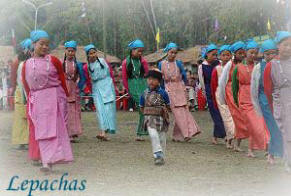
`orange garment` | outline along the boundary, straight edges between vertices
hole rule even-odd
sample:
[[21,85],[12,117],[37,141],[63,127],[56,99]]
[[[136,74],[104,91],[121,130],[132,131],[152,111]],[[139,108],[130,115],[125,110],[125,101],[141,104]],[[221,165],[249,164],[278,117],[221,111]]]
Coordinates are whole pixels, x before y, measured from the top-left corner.
[[267,143],[269,139],[269,136],[267,128],[264,120],[262,116],[260,117],[256,112],[252,103],[251,98],[250,86],[251,82],[251,77],[254,66],[253,64],[249,65],[240,64],[238,65],[237,66],[237,79],[239,83],[238,99],[239,107],[241,114],[246,120],[246,125],[248,129],[249,133],[249,148],[255,150],[265,150],[267,147]]
[[232,91],[232,77],[235,66],[234,62],[233,64],[232,62],[232,66],[229,73],[229,79],[226,86],[225,92],[225,96],[226,102],[229,108],[231,115],[232,115],[235,126],[235,138],[238,139],[244,139],[249,137],[248,131],[246,125],[245,120],[241,114],[241,112],[234,102]]

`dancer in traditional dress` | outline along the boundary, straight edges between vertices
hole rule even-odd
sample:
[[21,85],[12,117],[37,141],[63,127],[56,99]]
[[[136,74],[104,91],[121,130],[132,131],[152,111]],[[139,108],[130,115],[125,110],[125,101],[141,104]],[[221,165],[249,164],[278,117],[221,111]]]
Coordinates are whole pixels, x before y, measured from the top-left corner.
[[211,78],[211,93],[213,100],[214,106],[219,109],[224,125],[226,133],[226,147],[229,148],[233,148],[232,141],[234,139],[235,127],[231,114],[227,105],[225,104],[221,104],[219,101],[219,92],[218,87],[219,89],[218,83],[219,79],[226,64],[230,61],[232,57],[230,45],[223,45],[219,50],[220,64],[214,68]]
[[[142,41],[140,40],[135,40],[128,45],[129,49],[129,54],[126,58],[122,63],[122,76],[123,84],[127,91],[133,99],[137,107],[138,105],[139,107],[139,99],[141,95],[147,87],[146,81],[145,77],[148,72],[148,64],[144,58],[142,56],[144,45]],[[142,124],[143,126],[144,115],[139,111],[139,120],[138,125],[136,131],[137,136],[136,141],[143,141],[145,140],[141,137],[144,135],[148,135],[147,131],[144,130]]]
[[21,76],[21,73],[24,61],[30,58],[31,54],[32,46],[32,42],[30,38],[24,40],[20,43],[20,47],[18,53],[18,57],[16,61],[15,60],[14,65],[11,71],[11,82],[12,88],[11,97],[14,93],[14,102],[15,107],[14,114],[14,118],[12,132],[12,144],[16,144],[20,145],[18,149],[25,149],[29,139],[29,133],[27,117],[26,112],[26,98],[25,91],[23,87]]
[[117,129],[116,124],[116,105],[115,101],[116,97],[114,85],[112,77],[113,78],[112,69],[105,60],[104,58],[99,58],[97,55],[97,49],[93,44],[89,44],[84,48],[87,56],[88,62],[88,71],[91,79],[92,85],[92,94],[94,102],[96,109],[97,118],[100,130],[100,133],[96,137],[104,142],[109,140],[107,133],[111,134],[115,134]]
[[264,74],[264,89],[268,99],[270,106],[273,110],[273,114],[278,126],[282,133],[284,146],[284,154],[286,161],[286,168],[288,172],[290,172],[291,162],[291,117],[290,113],[291,109],[291,62],[291,33],[284,31],[278,31],[275,40],[279,51],[278,58],[274,59],[266,66]]
[[171,104],[171,110],[174,116],[175,124],[173,134],[173,141],[190,141],[192,137],[193,137],[200,133],[201,131],[189,110],[188,102],[186,94],[186,88],[185,83],[187,82],[186,78],[186,74],[182,62],[178,60],[176,60],[176,56],[178,51],[178,46],[174,43],[169,43],[164,50],[164,52],[167,52],[167,58],[158,64],[158,68],[162,71],[164,78],[164,83],[166,91],[168,92]]
[[261,50],[262,54],[263,52],[264,59],[259,63],[255,66],[252,75],[251,88],[251,92],[253,104],[256,110],[259,115],[264,117],[266,123],[270,134],[270,140],[268,146],[268,162],[273,165],[274,161],[274,156],[283,157],[283,144],[282,135],[280,130],[274,118],[270,105],[268,104],[268,100],[266,95],[264,92],[264,86],[263,81],[264,71],[267,63],[269,63],[272,59],[276,57],[278,53],[278,50],[276,44],[273,40],[267,40],[262,43]]
[[206,51],[204,55],[205,60],[199,68],[198,70],[199,80],[201,82],[202,88],[205,94],[206,94],[209,111],[214,124],[213,133],[213,137],[212,142],[213,144],[217,144],[217,139],[220,138],[224,139],[226,135],[224,126],[222,118],[220,113],[218,109],[214,107],[213,99],[211,93],[211,77],[212,73],[215,68],[219,63],[217,56],[218,49],[216,45],[212,44],[210,44],[206,49]]
[[68,132],[71,142],[76,142],[76,138],[82,134],[81,116],[80,91],[78,84],[82,85],[84,76],[82,76],[83,72],[83,64],[78,62],[77,62],[75,54],[76,54],[77,46],[77,42],[75,41],[70,41],[65,43],[65,49],[66,47],[65,55],[63,63],[63,69],[65,74],[66,80],[66,84],[68,89],[69,95],[67,98],[68,115],[67,116],[67,128]]
[[32,139],[31,140],[35,139],[37,142],[32,150],[36,150],[38,143],[42,165],[41,171],[45,172],[49,172],[54,164],[63,163],[68,163],[73,161],[73,156],[70,142],[66,126],[65,118],[67,110],[67,99],[68,93],[66,85],[65,76],[62,67],[62,63],[55,57],[48,54],[49,50],[49,36],[44,30],[37,30],[32,32],[31,33],[31,40],[33,41],[34,51],[33,57],[29,59],[24,63],[22,71],[22,77],[25,89],[28,96],[29,111],[28,113],[33,125],[33,132],[30,132]]
[[232,80],[233,72],[237,64],[241,63],[244,60],[245,56],[245,47],[246,47],[244,43],[240,41],[238,41],[231,46],[231,49],[234,56],[233,60],[228,62],[225,66],[222,73],[220,78],[219,79],[219,94],[218,98],[220,103],[225,104],[227,104],[228,107],[232,116],[235,126],[235,138],[237,142],[235,143],[234,148],[235,151],[242,151],[240,147],[241,141],[243,139],[247,139],[249,136],[245,120],[241,114],[240,108],[238,108],[234,101],[233,97],[232,88]]
[[258,52],[258,44],[254,41],[249,41],[246,47],[247,54],[246,55],[246,64],[238,64],[233,73],[232,86],[234,100],[241,112],[241,114],[246,120],[246,125],[248,129],[249,133],[249,144],[247,157],[255,157],[252,150],[266,150],[269,137],[268,131],[265,123],[264,119],[257,114],[252,103],[251,98],[250,86],[252,73],[257,58]]

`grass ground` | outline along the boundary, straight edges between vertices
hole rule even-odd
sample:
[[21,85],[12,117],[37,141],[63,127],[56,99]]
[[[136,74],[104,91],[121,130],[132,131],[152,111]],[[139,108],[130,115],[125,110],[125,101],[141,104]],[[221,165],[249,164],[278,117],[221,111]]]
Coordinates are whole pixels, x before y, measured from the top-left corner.
[[[70,173],[68,179],[87,180],[86,190],[82,192],[65,191],[61,192],[34,192],[34,195],[70,195],[87,196],[104,195],[167,195],[228,196],[264,196],[268,195],[285,196],[291,196],[291,175],[285,173],[282,162],[278,160],[276,166],[268,166],[263,152],[257,153],[257,158],[251,159],[246,157],[244,152],[238,153],[226,149],[222,140],[218,146],[211,145],[212,123],[208,112],[195,112],[193,115],[204,132],[188,143],[175,143],[171,141],[172,127],[169,131],[165,166],[158,167],[153,164],[150,142],[148,138],[145,142],[135,142],[135,129],[138,117],[137,113],[118,112],[118,133],[112,137],[111,142],[101,142],[95,139],[98,130],[94,113],[82,113],[82,120],[84,132],[80,139],[80,143],[73,144],[75,160],[73,164],[56,166],[53,174],[45,176],[39,172],[39,168],[32,165],[27,158],[27,152],[18,150],[10,144],[10,140],[12,121],[12,113],[0,113],[0,170],[0,196],[18,196],[27,195],[27,192],[9,192],[4,190],[8,188],[11,177],[15,175],[19,176],[18,182],[27,179],[58,179],[66,172]],[[243,142],[243,149],[247,151],[247,142]]]

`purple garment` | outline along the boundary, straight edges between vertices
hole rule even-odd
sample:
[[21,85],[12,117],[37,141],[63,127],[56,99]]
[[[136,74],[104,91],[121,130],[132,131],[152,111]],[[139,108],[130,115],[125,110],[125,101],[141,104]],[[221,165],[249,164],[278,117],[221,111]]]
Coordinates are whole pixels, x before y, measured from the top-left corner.
[[67,105],[66,96],[59,79],[59,76],[55,67],[51,62],[50,56],[49,55],[43,58],[32,58],[28,60],[27,59],[25,72],[27,84],[30,90],[29,99],[29,113],[35,128],[35,137],[39,144],[41,158],[43,163],[52,164],[68,162],[73,161],[72,151],[69,138],[66,127],[65,118],[67,110]]
[[273,60],[272,63],[271,75],[273,86],[273,90],[272,94],[273,100],[273,110],[274,108],[273,114],[276,121],[281,131],[283,136],[284,147],[285,157],[291,165],[291,128],[290,130],[291,124],[291,117],[290,113],[291,109],[291,67],[291,59],[286,60]]
[[211,93],[211,78],[212,72],[215,67],[216,66],[205,64],[208,62],[204,62],[202,65],[203,77],[204,79],[205,89],[208,105],[209,111],[211,116],[214,123],[214,127],[213,136],[219,138],[224,138],[226,135],[224,125],[219,111],[214,105]]

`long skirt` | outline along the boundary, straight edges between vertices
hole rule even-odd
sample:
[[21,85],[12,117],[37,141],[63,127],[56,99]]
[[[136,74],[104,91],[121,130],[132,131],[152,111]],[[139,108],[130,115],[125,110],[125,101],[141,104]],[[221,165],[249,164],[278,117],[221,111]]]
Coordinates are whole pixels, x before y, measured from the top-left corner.
[[219,95],[218,90],[216,94],[217,105],[219,109],[224,125],[226,133],[226,139],[229,140],[234,138],[235,129],[235,125],[234,124],[233,119],[229,110],[228,106],[220,103],[219,100]]
[[29,112],[31,119],[33,123],[33,129],[31,129],[31,141],[36,140],[37,142],[33,144],[32,148],[32,152],[37,153],[37,143],[38,143],[40,154],[41,160],[43,164],[50,164],[67,163],[73,161],[73,156],[70,142],[66,126],[65,117],[67,110],[67,101],[62,87],[55,87],[42,90],[36,91],[30,94],[29,103]]
[[28,144],[29,136],[28,124],[26,114],[26,107],[23,103],[24,98],[19,87],[17,87],[15,93],[15,106],[14,117],[12,133],[12,144]]
[[264,93],[260,93],[259,96],[259,102],[261,110],[269,131],[270,133],[270,139],[268,147],[268,152],[272,155],[276,156],[283,157],[284,152],[283,151],[283,139],[282,134],[275,120],[273,115],[269,104],[266,96]]
[[116,105],[114,101],[106,103],[103,103],[102,98],[98,90],[92,93],[94,94],[93,95],[94,103],[96,107],[96,113],[99,126],[99,127],[102,131],[106,131],[106,132],[111,134],[115,134],[117,129],[116,128]]
[[185,138],[190,138],[200,133],[201,132],[199,127],[198,125],[191,114],[186,106],[176,107],[172,105],[171,104],[171,109],[174,116],[175,122],[173,134],[173,139],[177,141],[184,141]]
[[[132,79],[129,79],[128,81],[129,89],[129,93],[133,99],[135,103],[136,106],[139,107],[140,96],[141,96],[144,91],[147,87],[147,84],[145,79],[143,78],[136,78]],[[144,116],[140,110],[140,108],[138,108],[139,111],[139,120],[138,125],[136,129],[136,132],[137,136],[148,135],[148,132],[143,128],[144,120]]]
[[213,135],[214,137],[219,138],[224,138],[226,135],[224,126],[222,118],[218,109],[216,108],[215,107],[211,96],[211,92],[210,85],[206,85],[206,89],[207,101],[210,114],[214,124]]
[[73,102],[68,102],[67,104],[68,110],[67,123],[67,127],[69,136],[78,136],[82,134],[81,117],[81,110],[80,99],[77,100]]

